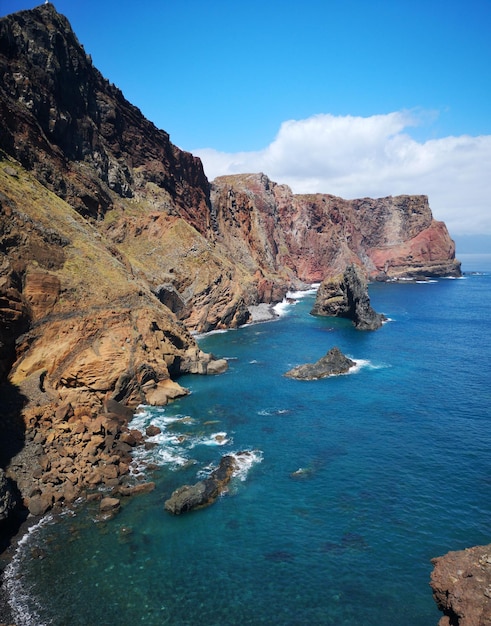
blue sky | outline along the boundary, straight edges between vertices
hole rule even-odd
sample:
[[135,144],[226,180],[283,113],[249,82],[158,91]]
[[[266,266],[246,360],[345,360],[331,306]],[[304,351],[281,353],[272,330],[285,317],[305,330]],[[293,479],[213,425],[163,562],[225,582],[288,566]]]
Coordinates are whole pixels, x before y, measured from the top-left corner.
[[[57,10],[67,16],[95,66],[180,147],[201,156],[209,179],[223,173],[263,171],[277,182],[289,184],[295,192],[325,192],[345,197],[380,196],[413,193],[428,194],[435,218],[445,220],[453,237],[491,234],[491,0],[294,0],[276,1],[168,0],[137,2],[105,0],[55,0]],[[33,7],[40,2],[0,0],[0,15]]]

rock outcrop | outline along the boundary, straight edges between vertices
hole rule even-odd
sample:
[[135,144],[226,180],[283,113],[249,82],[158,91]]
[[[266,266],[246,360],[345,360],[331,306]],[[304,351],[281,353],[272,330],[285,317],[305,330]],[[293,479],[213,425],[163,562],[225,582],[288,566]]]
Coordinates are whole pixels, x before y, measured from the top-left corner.
[[450,552],[443,556],[432,560],[434,567],[431,576],[431,584],[434,598],[439,608],[445,615],[439,620],[439,626],[491,626],[491,544],[484,546],[479,546],[460,551]]
[[[226,489],[234,473],[238,468],[237,458],[233,456],[227,455],[222,458],[217,469],[213,470],[207,478],[198,482],[193,485],[184,485],[173,492],[169,499],[165,501],[165,509],[170,513],[176,515],[196,509],[208,506],[214,502]],[[250,454],[247,452],[238,452],[237,456]]]
[[347,357],[340,351],[338,347],[334,347],[328,351],[326,355],[313,364],[310,363],[298,366],[285,373],[286,377],[302,380],[315,380],[323,378],[347,373],[356,363]]
[[350,319],[358,330],[374,330],[380,327],[386,318],[383,314],[378,313],[371,307],[367,283],[361,271],[354,265],[349,265],[343,274],[328,278],[323,281],[318,289],[314,306],[311,312],[313,315],[341,317]]

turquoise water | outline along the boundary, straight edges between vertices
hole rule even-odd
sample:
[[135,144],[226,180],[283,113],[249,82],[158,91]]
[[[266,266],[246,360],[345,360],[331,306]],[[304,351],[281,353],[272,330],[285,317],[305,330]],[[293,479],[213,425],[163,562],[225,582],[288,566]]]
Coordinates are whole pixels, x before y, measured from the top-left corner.
[[[490,542],[491,486],[491,358],[491,265],[488,258],[467,260],[464,269],[489,271],[461,279],[412,284],[374,284],[369,288],[374,308],[392,320],[375,332],[357,332],[347,321],[309,316],[313,295],[303,297],[277,321],[201,338],[201,348],[229,360],[229,371],[217,377],[187,377],[179,381],[193,393],[163,409],[148,409],[135,420],[141,428],[152,422],[164,429],[144,459],[160,465],[150,476],[158,483],[154,492],[125,502],[119,515],[107,523],[95,522],[96,509],[87,508],[36,528],[23,543],[9,572],[18,625],[220,625],[253,624],[306,625],[435,626],[440,616],[429,589],[430,559],[451,550]],[[177,486],[195,481],[217,464],[223,454],[252,450],[254,461],[232,480],[228,494],[206,509],[173,518],[164,511],[164,501]],[[360,363],[356,373],[317,381],[295,381],[282,375],[294,365],[317,360],[335,345]]]

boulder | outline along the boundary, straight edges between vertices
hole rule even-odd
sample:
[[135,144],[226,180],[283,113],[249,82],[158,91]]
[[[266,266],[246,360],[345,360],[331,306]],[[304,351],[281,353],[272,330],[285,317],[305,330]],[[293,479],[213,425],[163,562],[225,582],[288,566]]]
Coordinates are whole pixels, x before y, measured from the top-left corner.
[[385,315],[377,313],[371,306],[368,291],[367,282],[361,270],[356,266],[352,264],[345,269],[344,273],[325,279],[321,284],[317,293],[315,304],[311,312],[312,315],[341,317],[350,319],[358,330],[374,330],[380,327],[385,319]]
[[146,436],[151,437],[161,434],[161,429],[157,426],[152,424],[147,427],[145,431]]
[[237,468],[237,460],[232,456],[227,455],[222,458],[218,468],[212,472],[208,478],[200,481],[193,485],[185,485],[174,491],[170,498],[165,503],[165,509],[172,514],[176,515],[212,504],[226,488],[234,472]]
[[100,511],[103,512],[114,511],[119,509],[120,505],[120,501],[118,498],[110,497],[104,497],[101,501],[99,507]]
[[337,347],[333,347],[327,354],[315,363],[308,363],[294,368],[285,373],[285,376],[301,380],[315,380],[331,376],[347,373],[351,367],[356,366],[355,362],[344,355]]

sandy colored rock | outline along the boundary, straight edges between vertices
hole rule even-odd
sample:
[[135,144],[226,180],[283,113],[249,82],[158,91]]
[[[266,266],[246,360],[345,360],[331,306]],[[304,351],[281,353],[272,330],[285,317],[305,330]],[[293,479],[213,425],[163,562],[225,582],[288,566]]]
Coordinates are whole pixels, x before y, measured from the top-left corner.
[[105,497],[101,500],[99,508],[101,512],[113,511],[120,508],[120,501],[118,498],[110,497]]

